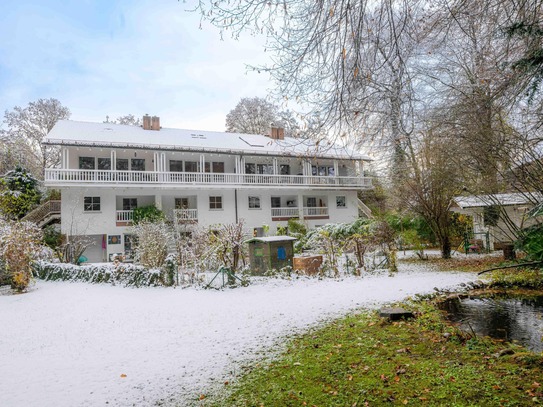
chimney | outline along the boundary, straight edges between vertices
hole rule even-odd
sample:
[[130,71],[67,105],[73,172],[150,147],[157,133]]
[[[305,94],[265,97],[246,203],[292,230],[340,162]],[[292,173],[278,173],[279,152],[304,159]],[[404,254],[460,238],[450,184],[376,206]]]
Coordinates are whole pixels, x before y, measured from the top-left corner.
[[151,130],[159,131],[160,129],[160,118],[157,116],[152,116],[151,121]]
[[147,114],[146,113],[143,117],[143,129],[146,130],[150,130],[151,128],[151,117]]
[[271,131],[270,138],[274,139],[275,140],[284,140],[284,128],[275,127],[271,127]]

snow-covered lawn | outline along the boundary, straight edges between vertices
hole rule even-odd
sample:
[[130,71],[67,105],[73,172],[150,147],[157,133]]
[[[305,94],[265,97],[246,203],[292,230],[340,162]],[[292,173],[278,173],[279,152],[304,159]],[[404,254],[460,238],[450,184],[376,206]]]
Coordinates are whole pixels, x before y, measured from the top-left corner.
[[412,265],[402,265],[399,273],[392,277],[385,273],[379,275],[335,280],[302,279],[291,281],[273,279],[261,281],[248,287],[221,291],[194,289],[152,288],[134,289],[115,286],[59,282],[37,282],[31,292],[21,295],[0,295],[0,406],[102,406],[182,405],[197,405],[199,396],[219,387],[239,373],[240,366],[284,341],[286,336],[358,308],[371,308],[415,294],[431,292],[434,287],[447,288],[476,279],[475,274],[438,272]]

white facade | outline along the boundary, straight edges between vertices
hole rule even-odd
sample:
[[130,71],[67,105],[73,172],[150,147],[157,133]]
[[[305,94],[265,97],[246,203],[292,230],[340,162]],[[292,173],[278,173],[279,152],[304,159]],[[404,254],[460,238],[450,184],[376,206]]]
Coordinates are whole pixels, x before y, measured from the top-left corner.
[[130,248],[129,240],[131,215],[134,208],[153,204],[164,211],[168,219],[192,225],[209,226],[244,220],[248,228],[257,228],[268,224],[273,235],[278,225],[285,226],[289,218],[298,218],[307,224],[309,228],[332,222],[350,222],[358,217],[357,190],[371,188],[371,179],[363,176],[362,164],[368,157],[333,146],[319,152],[318,145],[302,140],[293,139],[277,140],[264,136],[168,129],[148,130],[133,126],[113,125],[109,123],[91,123],[60,121],[48,135],[45,144],[60,146],[62,159],[61,168],[50,168],[45,171],[45,185],[62,191],[61,217],[63,234],[69,235],[88,235],[94,239],[95,245],[84,254],[91,261],[105,261],[113,253],[122,253]]
[[[538,193],[504,193],[488,195],[478,195],[455,197],[452,203],[451,210],[455,212],[471,216],[473,220],[473,233],[476,238],[482,240],[486,246],[486,236],[488,236],[489,249],[493,250],[502,243],[509,243],[515,241],[518,230],[525,228],[540,222],[540,219],[528,216],[529,212],[537,202],[541,202],[542,198]],[[499,208],[499,216],[496,225],[492,226],[485,224],[485,208],[494,207]]]

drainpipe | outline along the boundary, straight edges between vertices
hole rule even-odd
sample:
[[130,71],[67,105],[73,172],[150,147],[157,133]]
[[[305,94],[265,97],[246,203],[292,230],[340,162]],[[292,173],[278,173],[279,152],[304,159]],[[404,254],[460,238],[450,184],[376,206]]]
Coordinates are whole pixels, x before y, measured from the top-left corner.
[[234,190],[235,196],[235,219],[236,225],[238,222],[238,204],[237,193],[237,189]]

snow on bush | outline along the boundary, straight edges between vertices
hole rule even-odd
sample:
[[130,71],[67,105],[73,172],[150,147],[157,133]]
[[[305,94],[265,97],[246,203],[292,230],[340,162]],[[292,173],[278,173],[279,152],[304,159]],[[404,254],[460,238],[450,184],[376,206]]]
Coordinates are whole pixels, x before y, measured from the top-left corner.
[[4,220],[0,218],[0,263],[8,276],[12,287],[19,291],[24,291],[30,283],[32,276],[31,263],[43,253],[41,244],[42,236],[42,230],[35,223]]
[[168,253],[168,243],[174,239],[169,229],[163,221],[154,222],[148,221],[144,221],[132,227],[132,232],[136,238],[135,253],[135,260],[144,266],[150,269],[159,268],[163,266],[166,260]]
[[104,264],[92,264],[79,266],[67,263],[53,263],[40,260],[33,263],[33,269],[36,276],[40,279],[48,281],[63,281],[118,284],[129,287],[154,286],[167,286],[173,284],[173,276],[167,269],[163,270],[157,269],[147,269],[142,266],[122,263]]

